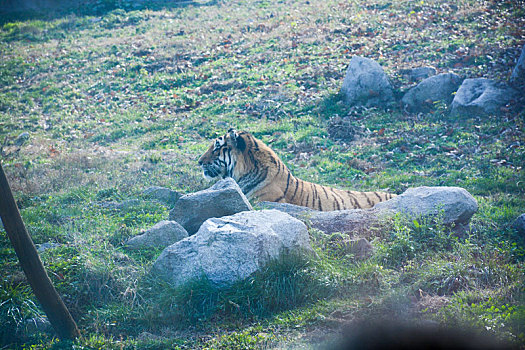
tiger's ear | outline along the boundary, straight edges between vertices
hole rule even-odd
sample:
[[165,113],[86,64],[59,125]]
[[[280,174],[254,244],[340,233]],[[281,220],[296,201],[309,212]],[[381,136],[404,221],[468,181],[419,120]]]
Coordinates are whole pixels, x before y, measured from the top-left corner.
[[235,129],[231,128],[228,131],[228,135],[231,141],[233,146],[238,149],[242,152],[246,149],[246,144],[244,140]]
[[232,141],[238,138],[238,133],[234,128],[230,128],[228,131],[228,136],[229,134],[230,139],[232,139]]

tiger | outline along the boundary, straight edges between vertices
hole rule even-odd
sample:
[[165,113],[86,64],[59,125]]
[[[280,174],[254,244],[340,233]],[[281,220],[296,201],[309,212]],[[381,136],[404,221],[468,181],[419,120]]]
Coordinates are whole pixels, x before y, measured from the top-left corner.
[[371,208],[377,203],[394,198],[395,194],[383,192],[366,192],[342,190],[305,181],[295,177],[273,150],[261,141],[249,133],[244,131],[238,132],[234,129],[230,129],[225,135],[216,138],[204,154],[198,159],[198,163],[201,167],[205,178],[209,180],[219,177],[225,178],[230,177],[234,179],[249,200],[287,203],[322,211]]

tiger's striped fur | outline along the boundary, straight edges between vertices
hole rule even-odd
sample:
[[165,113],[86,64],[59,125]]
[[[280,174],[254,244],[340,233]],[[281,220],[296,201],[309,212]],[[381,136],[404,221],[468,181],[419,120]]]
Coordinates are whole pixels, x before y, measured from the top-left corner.
[[216,139],[206,152],[201,156],[198,162],[201,166],[205,177],[209,178],[222,177],[232,177],[239,185],[243,192],[248,198],[263,201],[283,202],[307,207],[318,210],[325,211],[362,208],[371,208],[377,203],[391,199],[397,195],[383,192],[365,192],[341,190],[301,180],[292,175],[289,170],[272,149],[247,132],[240,132],[230,129],[227,134]]

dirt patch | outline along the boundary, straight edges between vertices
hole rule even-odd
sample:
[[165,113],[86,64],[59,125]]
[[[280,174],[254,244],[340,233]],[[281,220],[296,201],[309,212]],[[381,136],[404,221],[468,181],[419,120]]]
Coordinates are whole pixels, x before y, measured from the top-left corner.
[[420,290],[419,291],[414,304],[414,309],[419,313],[424,312],[422,313],[426,313],[435,314],[436,313],[445,306],[449,304],[450,299],[444,296],[436,296],[430,295]]
[[361,130],[358,126],[357,128],[348,117],[342,118],[337,116],[330,119],[327,129],[329,135],[331,139],[340,141],[349,142],[353,141],[357,135],[361,134]]

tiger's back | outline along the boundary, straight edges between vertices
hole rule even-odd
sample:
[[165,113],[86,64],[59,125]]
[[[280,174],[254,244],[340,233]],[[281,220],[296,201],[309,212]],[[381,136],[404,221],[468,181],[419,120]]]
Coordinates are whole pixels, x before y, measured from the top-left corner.
[[346,191],[301,180],[295,177],[271,148],[248,133],[230,130],[225,136],[218,138],[203,156],[198,160],[206,176],[212,175],[225,177],[230,176],[234,178],[248,198],[263,201],[283,202],[303,206],[322,211],[369,208],[378,203],[392,198],[397,195],[384,192],[372,192]]
[[291,175],[283,192],[279,197],[273,198],[271,194],[261,196],[257,199],[266,201],[283,202],[298,205],[322,211],[371,208],[377,203],[388,200],[396,196],[393,194],[382,192],[372,192],[350,191],[342,190],[309,182],[296,178]]

